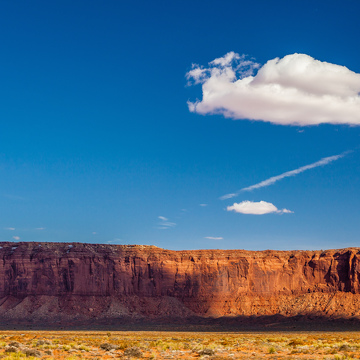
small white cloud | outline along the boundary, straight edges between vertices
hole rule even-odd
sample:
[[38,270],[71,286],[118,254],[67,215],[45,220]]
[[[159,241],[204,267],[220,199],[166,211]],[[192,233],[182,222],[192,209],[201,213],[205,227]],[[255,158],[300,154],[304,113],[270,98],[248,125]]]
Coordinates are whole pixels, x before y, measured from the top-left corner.
[[171,227],[176,226],[176,223],[172,222],[164,222],[160,224],[164,226]]
[[199,206],[204,207],[208,206],[208,204],[199,204]]
[[216,237],[208,236],[203,238],[206,238],[204,239],[215,240],[223,240],[223,237]]
[[20,240],[20,237],[18,236],[13,236],[12,238],[15,240]]
[[3,229],[5,229],[6,230],[13,231],[16,229],[12,227],[7,227]]
[[44,227],[38,227],[40,228],[35,228],[35,230],[37,230],[41,231],[47,229]]
[[92,232],[93,235],[96,235],[98,233],[96,232]]
[[156,228],[158,229],[165,230],[173,227],[176,226],[176,223],[167,220],[169,219],[163,216],[159,216],[157,217],[161,220],[160,222]]
[[[201,114],[221,114],[228,118],[237,119],[247,119],[271,122],[275,124],[305,126],[326,123],[360,125],[360,74],[354,72],[343,66],[317,60],[308,55],[295,53],[284,57],[270,60],[261,67],[252,60],[249,60],[244,56],[231,52],[209,63],[208,67],[193,65],[191,70],[186,75],[189,82],[193,80],[194,84],[202,84],[202,100],[188,103],[189,111]],[[257,74],[253,75],[258,68]]]
[[231,206],[227,206],[227,211],[233,211],[238,213],[247,214],[258,215],[262,215],[272,213],[276,213],[280,214],[285,213],[292,213],[292,211],[285,209],[279,210],[276,206],[271,203],[263,201],[257,202],[248,201],[244,201],[240,203],[235,203]]

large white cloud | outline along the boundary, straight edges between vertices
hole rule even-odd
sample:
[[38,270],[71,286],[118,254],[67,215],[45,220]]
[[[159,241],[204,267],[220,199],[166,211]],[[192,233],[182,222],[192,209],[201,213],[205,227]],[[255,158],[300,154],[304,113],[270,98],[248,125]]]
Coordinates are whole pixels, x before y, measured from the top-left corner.
[[270,60],[262,67],[253,61],[231,51],[223,57],[213,60],[207,68],[194,64],[192,70],[187,73],[187,78],[195,84],[202,84],[202,99],[194,102],[188,102],[189,110],[202,114],[221,114],[232,119],[248,119],[265,121],[283,125],[297,125],[302,126],[319,124],[323,123],[360,125],[360,74],[354,72],[343,66],[317,60],[305,54],[296,54],[288,55],[281,59],[277,58]]
[[263,201],[257,202],[248,201],[244,201],[240,203],[235,203],[231,206],[227,206],[227,211],[234,211],[238,213],[246,214],[261,215],[272,213],[292,213],[292,211],[285,209],[279,210],[276,206],[271,203]]

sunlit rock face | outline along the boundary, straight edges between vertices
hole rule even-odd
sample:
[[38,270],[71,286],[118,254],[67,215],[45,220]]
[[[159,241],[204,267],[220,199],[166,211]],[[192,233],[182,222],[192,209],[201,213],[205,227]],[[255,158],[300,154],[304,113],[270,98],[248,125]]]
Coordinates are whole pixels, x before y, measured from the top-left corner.
[[321,251],[264,251],[218,250],[172,251],[150,246],[101,245],[76,243],[20,243],[2,242],[0,248],[0,318],[7,319],[53,321],[67,319],[145,319],[170,318],[256,316],[280,314],[284,316],[311,315],[330,317],[352,317],[360,315],[359,275],[360,271],[360,249],[355,248]]

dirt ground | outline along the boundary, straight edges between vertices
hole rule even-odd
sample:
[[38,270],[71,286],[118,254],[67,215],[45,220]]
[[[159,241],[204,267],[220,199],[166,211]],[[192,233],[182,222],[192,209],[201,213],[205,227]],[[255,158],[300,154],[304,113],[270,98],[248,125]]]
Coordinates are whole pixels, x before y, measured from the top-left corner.
[[341,359],[360,359],[360,332],[290,332],[286,333],[274,332],[258,333],[188,332],[156,332],[152,331],[130,332],[76,331],[0,331],[0,359],[67,359],[71,360],[82,359],[136,359],[140,358],[149,359],[211,359],[215,360],[226,359]]

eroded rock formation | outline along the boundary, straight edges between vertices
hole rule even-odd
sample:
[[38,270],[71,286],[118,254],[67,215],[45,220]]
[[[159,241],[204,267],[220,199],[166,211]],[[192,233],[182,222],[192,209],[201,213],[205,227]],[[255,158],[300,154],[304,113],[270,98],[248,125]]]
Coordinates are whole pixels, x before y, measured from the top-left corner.
[[185,318],[194,316],[203,317],[281,315],[285,316],[310,315],[333,317],[360,317],[360,292],[359,285],[360,263],[360,248],[319,251],[259,251],[225,250],[172,251],[150,246],[99,245],[76,243],[66,243],[2,242],[0,248],[0,319],[39,319],[44,322],[65,319],[145,318],[149,319],[169,317]]

